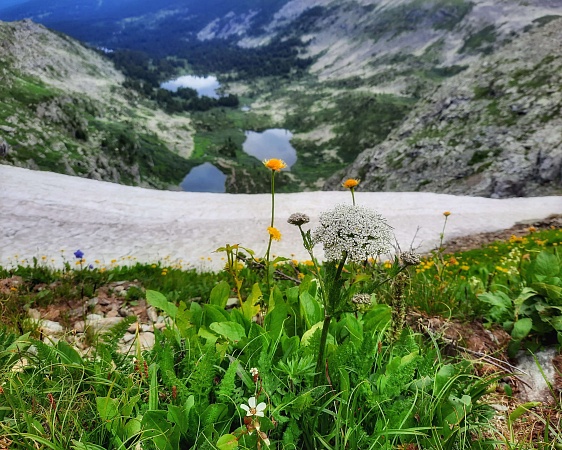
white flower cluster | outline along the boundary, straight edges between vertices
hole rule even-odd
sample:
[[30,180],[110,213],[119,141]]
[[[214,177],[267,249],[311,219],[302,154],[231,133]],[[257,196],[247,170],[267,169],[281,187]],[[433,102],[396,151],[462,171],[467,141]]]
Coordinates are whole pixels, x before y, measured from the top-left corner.
[[330,211],[325,212],[320,215],[320,226],[314,230],[312,237],[315,244],[321,242],[324,248],[326,260],[340,260],[346,251],[349,260],[360,262],[372,257],[388,252],[392,249],[393,233],[383,217],[373,210],[364,207],[346,204],[340,204]]

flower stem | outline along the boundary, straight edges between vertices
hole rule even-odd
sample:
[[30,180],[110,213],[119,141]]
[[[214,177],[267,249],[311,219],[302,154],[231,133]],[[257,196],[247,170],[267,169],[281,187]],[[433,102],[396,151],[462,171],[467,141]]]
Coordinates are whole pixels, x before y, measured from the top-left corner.
[[324,371],[323,371],[325,364],[325,351],[330,322],[333,314],[335,312],[336,304],[340,294],[336,292],[339,288],[339,284],[338,281],[341,275],[347,256],[347,252],[343,252],[343,257],[339,264],[334,278],[330,285],[330,291],[325,302],[324,308],[325,314],[319,348],[319,353],[316,366],[315,386],[320,385]]
[[315,386],[321,385],[322,380],[322,376],[324,373],[324,357],[327,338],[331,316],[326,314],[325,316],[323,324],[318,357],[316,367]]
[[355,205],[355,199],[354,192],[354,188],[352,188],[350,189],[352,197],[352,203],[354,207]]
[[[265,257],[266,271],[266,280],[267,292],[270,292],[271,287],[270,272],[270,253],[273,237],[274,236],[270,235],[267,249]],[[273,169],[271,172],[271,221],[270,226],[274,228],[274,221],[275,199],[275,172]]]

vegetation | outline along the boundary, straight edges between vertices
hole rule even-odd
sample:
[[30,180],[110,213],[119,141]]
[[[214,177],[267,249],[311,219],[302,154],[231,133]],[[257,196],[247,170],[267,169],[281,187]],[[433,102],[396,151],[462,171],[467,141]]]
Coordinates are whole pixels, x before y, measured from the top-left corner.
[[[505,382],[498,391],[504,371],[480,375],[480,364],[441,350],[446,342],[409,317],[437,317],[466,324],[484,319],[488,327],[504,327],[511,335],[510,347],[536,348],[562,336],[559,311],[562,229],[528,230],[527,234],[464,253],[447,254],[443,245],[422,259],[413,250],[403,251],[388,261],[379,258],[391,243],[390,228],[374,211],[355,206],[357,179],[345,183],[352,195],[349,203],[322,214],[319,228],[310,231],[306,214],[293,214],[288,222],[298,227],[311,260],[301,261],[269,257],[273,242],[281,237],[275,226],[275,181],[285,163],[276,159],[264,162],[271,173],[271,216],[269,248],[261,259],[252,250],[229,244],[216,250],[225,257],[225,270],[218,273],[199,272],[163,261],[159,263],[103,266],[98,262],[88,265],[79,249],[61,270],[50,266],[46,257],[0,269],[0,303],[3,325],[0,334],[0,424],[3,445],[10,448],[89,449],[144,449],[345,448],[494,449],[503,444],[507,448],[554,448],[562,444],[559,403],[554,405],[552,417],[542,416],[544,435],[533,438],[532,447],[514,438],[521,417],[538,404],[515,405],[502,429],[489,404],[512,390]],[[127,352],[119,351],[119,341],[136,317],[122,320],[107,333],[95,336],[86,355],[63,340],[41,341],[37,324],[27,318],[26,309],[84,300],[96,295],[108,283],[135,279],[137,284],[121,300],[135,305],[141,300],[160,311],[164,323],[151,349],[141,347],[139,327]],[[320,265],[314,255],[314,245],[321,243],[325,246],[327,261]],[[364,227],[354,225],[357,215],[371,218]],[[443,241],[450,212],[444,212]]]

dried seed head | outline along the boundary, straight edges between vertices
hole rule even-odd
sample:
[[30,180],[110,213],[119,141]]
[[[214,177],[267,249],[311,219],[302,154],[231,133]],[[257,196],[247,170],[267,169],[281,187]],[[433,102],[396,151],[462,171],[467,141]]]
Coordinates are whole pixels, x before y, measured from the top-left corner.
[[310,222],[310,217],[303,213],[293,213],[295,214],[291,214],[287,221],[290,224],[297,226],[301,226],[305,224]]
[[405,266],[414,266],[419,264],[420,262],[420,255],[415,252],[411,250],[409,251],[404,252],[399,256]]

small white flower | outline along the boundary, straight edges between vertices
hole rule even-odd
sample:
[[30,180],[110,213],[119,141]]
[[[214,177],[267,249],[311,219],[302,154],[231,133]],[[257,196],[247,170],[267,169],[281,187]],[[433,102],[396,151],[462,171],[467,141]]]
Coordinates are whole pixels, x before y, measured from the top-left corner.
[[257,377],[255,376],[259,375],[259,371],[258,369],[254,367],[255,368],[251,368],[250,371],[249,371],[252,376],[253,377]]
[[251,396],[248,400],[248,405],[243,404],[239,406],[246,411],[246,416],[255,416],[264,417],[264,412],[267,406],[266,403],[262,402],[256,405],[256,398]]

